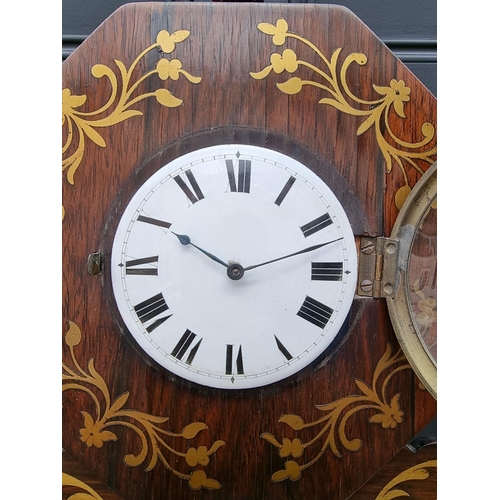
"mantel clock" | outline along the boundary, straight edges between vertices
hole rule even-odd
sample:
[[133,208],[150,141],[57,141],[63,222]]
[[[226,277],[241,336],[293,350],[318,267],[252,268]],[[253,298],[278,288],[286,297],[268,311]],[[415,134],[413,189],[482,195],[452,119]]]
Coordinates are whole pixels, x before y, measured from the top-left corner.
[[94,498],[200,498],[229,499],[356,498],[356,492],[403,449],[407,442],[436,416],[436,309],[435,242],[436,102],[434,97],[358,18],[345,8],[332,5],[196,3],[139,3],[125,5],[111,16],[63,63],[63,496],[79,492]]

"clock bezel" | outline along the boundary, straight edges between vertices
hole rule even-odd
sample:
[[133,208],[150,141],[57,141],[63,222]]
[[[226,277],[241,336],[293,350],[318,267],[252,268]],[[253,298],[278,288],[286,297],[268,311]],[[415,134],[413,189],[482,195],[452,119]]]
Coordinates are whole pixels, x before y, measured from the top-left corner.
[[391,239],[398,240],[399,244],[399,251],[397,273],[397,290],[394,298],[387,297],[387,304],[393,327],[399,342],[412,367],[422,382],[432,395],[437,400],[437,364],[428,351],[421,338],[411,306],[409,295],[410,285],[408,277],[408,268],[410,261],[410,253],[417,233],[418,227],[426,213],[437,198],[437,160],[429,168],[413,188],[400,211],[392,230]]
[[[227,142],[229,137],[233,139],[231,144],[257,146],[283,154],[300,163],[308,160],[307,168],[321,179],[339,201],[348,219],[355,238],[365,224],[364,212],[359,201],[354,195],[345,180],[330,163],[307,150],[303,145],[287,137],[265,133],[260,130],[238,129],[238,127],[224,127],[218,130],[203,131],[180,139],[163,147],[140,165],[123,185],[115,200],[112,212],[108,218],[103,239],[105,251],[104,260],[111,263],[111,249],[116,229],[126,207],[134,195],[136,189],[168,162],[193,151]],[[205,385],[174,373],[144,352],[124,323],[113,296],[109,266],[106,266],[103,283],[107,300],[115,322],[119,327],[122,334],[131,342],[135,349],[148,364],[155,366],[169,378],[199,387],[205,390],[225,390],[224,388]],[[304,367],[299,370],[276,381],[271,381],[262,385],[238,389],[247,392],[253,389],[260,390],[278,383],[296,380],[304,369],[313,369],[320,364],[343,344],[348,337],[350,310],[335,337],[328,346]],[[324,179],[325,175],[332,180],[328,182]],[[231,393],[237,390],[228,389]],[[237,137],[241,133],[243,137]],[[293,157],[289,152],[293,151]]]

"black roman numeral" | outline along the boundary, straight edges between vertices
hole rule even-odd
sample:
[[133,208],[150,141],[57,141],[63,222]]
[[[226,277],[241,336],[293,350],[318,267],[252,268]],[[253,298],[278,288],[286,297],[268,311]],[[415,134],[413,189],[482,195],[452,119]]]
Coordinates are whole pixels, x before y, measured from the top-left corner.
[[330,281],[341,281],[343,276],[343,262],[311,262],[311,280]]
[[296,178],[292,176],[291,175],[280,193],[274,203],[279,206],[280,206],[282,202],[290,190],[296,180]]
[[285,356],[288,361],[292,359],[292,356],[286,348],[279,339],[274,335],[277,346],[281,353]]
[[[151,275],[158,276],[158,270],[157,266],[158,262],[158,256],[151,256],[153,257],[148,257],[126,261],[125,265],[126,275],[137,275],[146,276]],[[157,264],[153,267],[137,267],[146,264]]]
[[329,214],[325,212],[325,214],[304,225],[300,227],[305,237],[309,236],[332,224],[333,222]]
[[192,172],[188,168],[185,172],[187,178],[194,192],[189,188],[179,174],[174,179],[179,186],[193,204],[199,201],[204,198],[204,196]]
[[310,297],[306,295],[306,298],[303,304],[299,310],[297,314],[300,317],[321,328],[325,327],[333,313],[333,309]]
[[[225,373],[230,376],[233,372],[233,345],[226,345],[226,368]],[[236,360],[236,368],[237,374],[244,375],[243,361],[242,352],[242,348],[240,344],[238,354]]]
[[[181,360],[189,348],[196,338],[196,334],[191,331],[188,328],[170,354],[180,360]],[[186,360],[186,364],[192,365],[191,364],[196,354],[203,339],[201,337],[196,345],[190,351]]]
[[251,168],[251,160],[238,160],[238,173],[237,184],[236,181],[233,161],[226,159],[226,164],[227,172],[229,180],[230,190],[231,192],[250,193]]
[[[169,309],[163,297],[162,293],[159,293],[133,307],[140,321],[144,324],[155,318]],[[171,317],[171,314],[164,317],[158,318],[145,329],[150,333],[166,320]]]
[[166,229],[170,228],[171,224],[170,222],[160,220],[141,215],[139,215],[137,219],[137,221],[143,222],[149,224],[155,225],[161,227],[168,228]]

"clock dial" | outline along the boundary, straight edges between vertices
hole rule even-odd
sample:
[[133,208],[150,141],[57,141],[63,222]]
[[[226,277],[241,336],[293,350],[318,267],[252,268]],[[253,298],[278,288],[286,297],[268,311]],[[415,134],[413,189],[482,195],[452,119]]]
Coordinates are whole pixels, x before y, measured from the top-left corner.
[[114,294],[119,312],[129,331],[144,351],[169,371],[199,384],[228,389],[250,388],[269,384],[290,376],[309,364],[330,345],[341,329],[352,304],[356,282],[357,258],[353,232],[340,202],[322,180],[306,166],[279,152],[254,146],[232,144],[204,148],[179,157],[156,171],[134,194],[119,222],[112,248],[111,273]]

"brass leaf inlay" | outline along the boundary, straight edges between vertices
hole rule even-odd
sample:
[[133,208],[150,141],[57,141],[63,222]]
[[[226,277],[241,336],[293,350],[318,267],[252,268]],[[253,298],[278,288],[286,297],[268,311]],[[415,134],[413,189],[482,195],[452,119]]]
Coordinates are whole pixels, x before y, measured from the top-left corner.
[[[302,79],[296,76],[277,84],[278,89],[285,94],[292,95],[299,93],[306,86],[316,87],[330,96],[319,99],[319,104],[327,104],[346,114],[364,118],[357,130],[358,137],[372,128],[386,164],[388,174],[392,171],[394,161],[401,171],[405,182],[395,195],[395,202],[399,210],[410,190],[408,177],[405,165],[409,165],[414,168],[422,175],[424,171],[419,162],[433,164],[437,150],[436,146],[429,146],[435,137],[435,126],[428,122],[423,123],[421,127],[422,140],[416,143],[404,141],[397,137],[389,126],[389,113],[394,112],[402,119],[406,118],[404,104],[410,100],[411,89],[401,80],[392,79],[387,86],[372,85],[373,90],[382,97],[374,100],[366,100],[358,98],[347,86],[347,72],[353,63],[363,67],[368,61],[367,56],[361,53],[350,53],[339,67],[339,58],[342,48],[337,48],[329,58],[324,55],[315,44],[299,35],[288,31],[288,23],[283,19],[278,19],[275,25],[268,23],[259,23],[257,27],[261,32],[272,37],[272,42],[277,46],[283,46],[287,39],[294,39],[306,45],[324,64],[325,70],[307,61],[298,59],[296,53],[287,47],[282,54],[274,53],[270,55],[270,64],[261,70],[249,74],[255,79],[260,80],[266,78],[273,70],[277,75],[286,72],[293,74],[301,67],[307,68],[320,77],[320,82]],[[385,139],[384,134],[390,135],[391,143]]]
[[69,348],[74,367],[70,367],[63,363],[62,391],[75,390],[87,394],[94,404],[95,410],[93,415],[85,411],[81,412],[83,416],[83,426],[80,430],[80,440],[89,447],[101,448],[107,441],[117,441],[117,435],[109,429],[118,426],[122,426],[136,433],[141,442],[141,450],[137,455],[129,454],[124,457],[125,464],[134,467],[142,465],[150,453],[150,459],[145,471],[150,471],[160,462],[177,477],[187,480],[191,489],[219,489],[222,485],[216,480],[208,477],[202,469],[193,470],[190,474],[182,473],[171,466],[162,449],[177,457],[182,457],[190,467],[209,465],[210,458],[225,442],[219,439],[209,446],[189,447],[186,452],[180,451],[171,444],[178,439],[191,440],[208,427],[205,423],[199,422],[188,423],[180,432],[171,432],[160,426],[170,419],[124,408],[129,396],[129,391],[112,400],[106,382],[95,368],[93,357],[88,363],[88,373],[81,367],[76,358],[74,348],[80,343],[82,335],[79,327],[74,322],[69,322],[69,328],[65,336],[65,343]]
[[[63,155],[62,170],[67,172],[67,179],[70,184],[74,184],[74,176],[83,158],[85,147],[85,140],[88,139],[100,147],[106,147],[106,142],[97,129],[115,125],[132,117],[143,115],[141,111],[132,108],[139,102],[150,97],[155,97],[158,103],[170,109],[181,105],[183,101],[175,96],[167,88],[160,88],[152,92],[137,94],[138,87],[147,79],[156,75],[161,81],[178,80],[181,75],[193,84],[197,84],[201,81],[201,77],[193,76],[183,68],[182,62],[178,59],[168,59],[163,56],[173,52],[177,44],[187,39],[191,33],[187,30],[180,30],[171,34],[165,30],[161,30],[158,34],[155,42],[139,54],[128,69],[119,59],[113,60],[118,68],[116,72],[104,64],[97,64],[91,67],[91,74],[98,79],[106,77],[111,85],[111,94],[107,102],[97,110],[89,112],[78,111],[84,105],[87,99],[87,95],[73,95],[69,87],[62,90],[62,123],[65,128],[66,138],[62,150]],[[158,50],[161,55],[156,67],[136,80],[132,81],[132,75],[140,60],[149,52],[154,49]],[[103,113],[108,113],[103,118],[96,118]]]
[[62,473],[62,487],[75,487],[84,490],[86,493],[79,492],[72,495],[67,500],[103,500],[103,498],[92,488],[88,485],[82,481],[66,473]]
[[[411,367],[400,349],[392,356],[392,348],[389,343],[385,352],[378,362],[374,372],[371,385],[357,378],[355,382],[361,393],[340,398],[330,403],[316,406],[320,411],[327,412],[324,416],[312,422],[305,422],[299,415],[285,414],[277,421],[285,424],[297,433],[308,428],[318,428],[316,435],[308,441],[304,441],[297,437],[291,439],[283,438],[281,442],[272,434],[267,432],[262,434],[261,438],[267,441],[277,448],[280,458],[286,458],[291,457],[295,459],[301,458],[305,450],[312,446],[319,449],[312,459],[302,464],[295,460],[287,460],[284,465],[284,469],[277,471],[272,475],[271,480],[276,482],[288,479],[295,481],[301,477],[303,471],[315,464],[329,448],[336,457],[342,458],[341,448],[351,452],[359,451],[363,445],[363,441],[358,438],[350,439],[346,434],[345,428],[348,420],[356,413],[362,410],[373,410],[377,411],[368,419],[369,423],[381,425],[385,429],[393,429],[403,421],[404,412],[400,408],[399,401],[401,393],[394,394],[390,399],[387,394],[387,386],[394,375]],[[389,372],[381,382],[382,372]]]
[[429,477],[429,473],[426,468],[437,468],[437,460],[430,460],[414,466],[404,471],[391,480],[380,492],[377,496],[375,500],[391,500],[402,497],[409,497],[408,493],[401,489],[392,489],[396,486],[403,482],[414,480],[424,480]]

